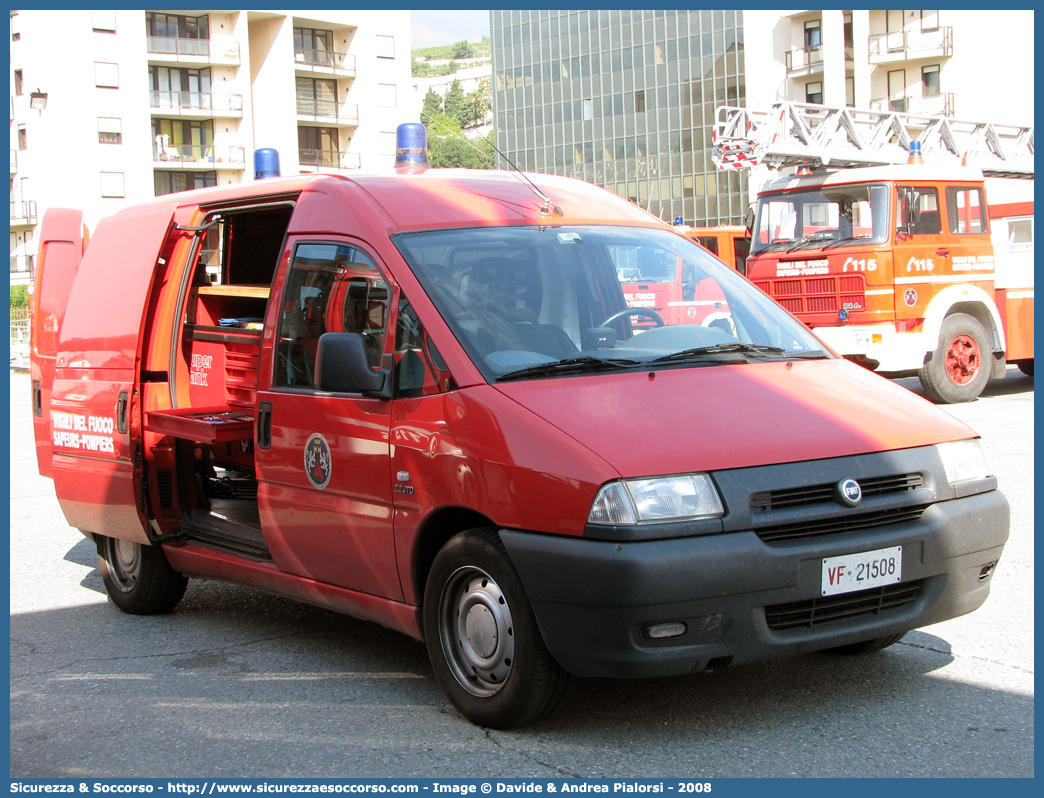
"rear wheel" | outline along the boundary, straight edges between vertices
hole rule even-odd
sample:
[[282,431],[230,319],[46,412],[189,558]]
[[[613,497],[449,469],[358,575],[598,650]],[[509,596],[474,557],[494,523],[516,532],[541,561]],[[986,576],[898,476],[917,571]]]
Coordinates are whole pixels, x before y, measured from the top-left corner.
[[903,638],[906,632],[837,647],[829,649],[830,652],[843,655],[860,655],[869,653],[883,649],[896,643]]
[[1029,359],[1027,360],[1023,360],[1017,361],[1017,366],[1022,373],[1032,377],[1034,373],[1034,359]]
[[99,568],[107,591],[114,604],[122,611],[130,614],[147,615],[169,611],[179,603],[186,590],[188,579],[172,569],[160,546],[146,546],[139,543],[126,540],[97,536]]
[[436,556],[425,588],[423,616],[425,640],[435,675],[444,693],[463,716],[477,725],[495,728],[517,727],[543,719],[552,713],[563,699],[571,678],[548,653],[520,580],[495,529],[481,528],[464,532],[451,539]]
[[918,374],[922,387],[929,398],[938,403],[954,403],[970,401],[981,393],[989,379],[991,351],[987,331],[978,320],[968,314],[956,313],[946,318],[943,323],[937,348],[930,355]]

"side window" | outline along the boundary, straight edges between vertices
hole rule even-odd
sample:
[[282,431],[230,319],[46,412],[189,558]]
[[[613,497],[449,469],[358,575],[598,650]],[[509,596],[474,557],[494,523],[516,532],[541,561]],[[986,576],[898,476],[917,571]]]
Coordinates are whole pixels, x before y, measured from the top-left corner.
[[985,205],[980,188],[947,187],[946,191],[948,210],[948,217],[949,229],[952,234],[979,234],[987,232],[987,228],[985,216]]
[[363,334],[371,367],[380,368],[390,301],[390,287],[370,257],[358,248],[342,244],[326,243],[301,243],[296,247],[286,281],[278,337],[275,385],[282,387],[315,388],[314,366],[319,337],[326,332],[350,332]]
[[[915,202],[918,213],[917,221],[909,232],[913,235],[939,235],[942,231],[940,211],[937,189],[929,187],[919,187],[910,190]],[[900,202],[896,204],[899,211],[898,226],[902,226],[904,214],[904,199],[901,195]]]
[[452,380],[446,365],[434,344],[428,336],[408,299],[403,294],[399,302],[396,327],[394,384],[396,398],[420,397],[435,394],[452,389]]

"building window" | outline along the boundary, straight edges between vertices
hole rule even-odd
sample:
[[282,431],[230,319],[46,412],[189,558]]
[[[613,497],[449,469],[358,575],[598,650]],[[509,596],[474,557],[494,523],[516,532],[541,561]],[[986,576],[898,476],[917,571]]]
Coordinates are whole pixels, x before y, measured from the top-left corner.
[[20,20],[17,11],[11,11],[10,16],[11,41],[20,41]]
[[185,120],[153,119],[152,130],[155,143],[154,160],[209,161],[213,160],[213,122],[209,120],[203,121]]
[[25,125],[19,125],[17,130],[18,148],[20,150],[27,150],[27,133]]
[[395,132],[382,131],[380,134],[380,155],[396,155],[397,145],[397,138]]
[[169,171],[157,170],[154,174],[154,190],[155,196],[160,196],[181,191],[216,186],[216,172]]
[[117,118],[112,118],[98,117],[98,137],[99,143],[108,144],[122,144],[122,128],[121,119]]
[[847,76],[845,80],[846,94],[846,107],[855,107],[855,87],[854,76]]
[[298,128],[299,134],[299,161],[300,165],[331,167],[339,167],[340,161],[338,129],[302,126]]
[[116,22],[115,11],[111,10],[92,10],[92,29],[97,32],[107,32],[116,33]]
[[294,38],[295,60],[301,63],[323,66],[339,66],[335,61],[332,31],[294,27]]
[[375,35],[376,45],[376,56],[379,58],[395,58],[395,46],[394,37],[383,35]]
[[104,198],[125,198],[124,173],[118,172],[100,172],[101,184],[101,196]]
[[904,68],[899,70],[892,70],[887,73],[887,78],[889,102],[889,109],[894,112],[906,113],[907,109],[906,84],[906,76]]
[[14,87],[16,96],[23,96],[23,73],[20,69],[14,71]]
[[805,102],[811,104],[822,104],[823,100],[823,83],[820,81],[806,83]]
[[97,87],[114,88],[119,88],[119,79],[118,64],[101,62],[95,62],[95,78]]
[[948,211],[949,229],[952,234],[975,234],[987,232],[986,220],[984,211],[985,207],[982,196],[982,189],[976,188],[947,187],[946,192]]
[[806,48],[811,47],[818,47],[822,45],[821,34],[821,20],[815,20],[804,22],[804,45]]
[[922,92],[923,96],[936,96],[941,94],[940,69],[940,65],[930,65],[922,68]]
[[644,91],[635,91],[635,112],[643,112],[646,110],[645,93]]
[[153,37],[192,39],[209,39],[209,19],[207,15],[196,17],[151,12],[147,12],[146,17],[148,36]]
[[378,84],[378,105],[381,107],[388,107],[393,108],[397,107],[397,96],[395,84]]
[[296,81],[297,110],[299,114],[337,117],[337,103],[336,80],[302,78],[298,77]]
[[582,121],[589,121],[593,120],[593,101],[589,99],[582,99]]
[[939,12],[936,10],[920,10],[921,20],[921,31],[932,31],[936,30],[940,27],[939,22]]
[[189,109],[211,109],[211,69],[192,69],[149,66],[150,93],[150,106],[154,108]]

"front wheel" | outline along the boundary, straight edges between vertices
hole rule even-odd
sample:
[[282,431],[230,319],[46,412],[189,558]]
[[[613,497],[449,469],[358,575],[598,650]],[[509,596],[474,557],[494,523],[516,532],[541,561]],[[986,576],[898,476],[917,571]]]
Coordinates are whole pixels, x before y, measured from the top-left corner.
[[466,531],[452,538],[436,556],[425,587],[423,617],[425,640],[435,675],[444,693],[463,716],[477,725],[494,728],[512,728],[540,720],[551,714],[562,701],[571,678],[548,653],[520,579],[511,562],[495,528],[483,528]]
[[991,353],[990,338],[982,324],[974,317],[959,312],[946,317],[942,325],[938,345],[917,373],[927,397],[937,403],[956,403],[970,401],[980,395],[989,378]]
[[99,568],[107,591],[114,604],[125,613],[139,615],[157,614],[171,610],[180,602],[186,590],[188,579],[172,569],[160,546],[146,546],[139,543],[126,540],[97,536]]

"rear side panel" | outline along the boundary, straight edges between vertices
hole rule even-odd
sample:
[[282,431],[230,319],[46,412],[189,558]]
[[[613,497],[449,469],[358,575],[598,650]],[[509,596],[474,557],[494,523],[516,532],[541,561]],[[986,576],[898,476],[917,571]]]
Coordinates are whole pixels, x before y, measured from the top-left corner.
[[34,431],[39,471],[44,476],[52,476],[50,405],[59,335],[77,268],[81,260],[84,246],[82,212],[78,210],[54,208],[45,212],[41,226],[39,253],[32,304],[31,346],[30,350],[33,397]]
[[171,223],[173,206],[157,204],[133,209],[101,221],[77,271],[59,337],[49,417],[56,493],[69,523],[82,531],[148,542],[139,508],[141,460],[137,363],[140,356],[143,319],[154,277],[161,280],[166,266],[157,258]]

